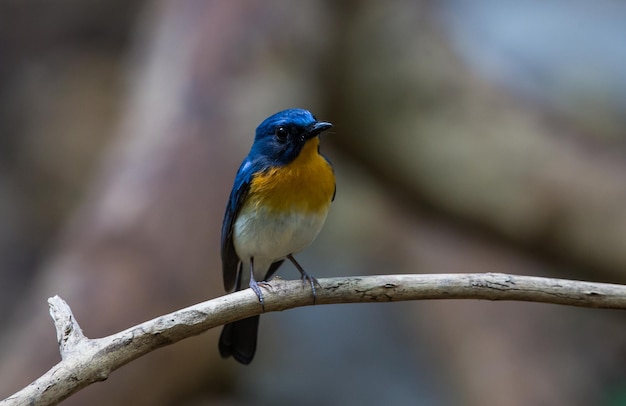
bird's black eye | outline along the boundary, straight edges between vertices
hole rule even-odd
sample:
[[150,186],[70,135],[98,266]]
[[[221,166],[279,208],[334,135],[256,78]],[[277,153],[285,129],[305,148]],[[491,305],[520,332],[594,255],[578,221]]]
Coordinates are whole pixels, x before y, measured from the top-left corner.
[[286,140],[288,136],[288,132],[285,126],[278,126],[275,131],[275,134],[279,141],[283,142],[286,141]]

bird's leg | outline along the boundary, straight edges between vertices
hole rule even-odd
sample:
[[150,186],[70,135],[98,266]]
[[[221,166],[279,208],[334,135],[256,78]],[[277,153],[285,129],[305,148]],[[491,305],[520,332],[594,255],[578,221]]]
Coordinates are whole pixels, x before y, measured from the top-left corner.
[[253,258],[250,258],[250,279],[249,286],[254,292],[256,294],[263,309],[263,311],[265,311],[264,306],[264,300],[262,292],[260,287],[263,283],[264,282],[259,283],[255,280],[254,275],[254,262]]
[[321,287],[319,283],[316,278],[308,274],[300,265],[290,253],[287,257],[293,264],[298,270],[301,274],[301,277],[303,284],[307,281],[309,281],[311,288],[313,296],[313,304],[315,304],[316,298],[316,291],[315,284]]

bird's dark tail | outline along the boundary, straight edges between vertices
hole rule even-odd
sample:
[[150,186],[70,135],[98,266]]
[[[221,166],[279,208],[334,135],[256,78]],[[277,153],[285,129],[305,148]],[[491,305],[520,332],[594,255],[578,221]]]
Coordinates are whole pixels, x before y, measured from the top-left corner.
[[219,343],[219,349],[220,355],[224,358],[231,356],[237,361],[245,365],[249,364],[254,357],[256,350],[258,327],[260,316],[255,316],[249,318],[243,319],[233,323],[225,325],[220,336]]

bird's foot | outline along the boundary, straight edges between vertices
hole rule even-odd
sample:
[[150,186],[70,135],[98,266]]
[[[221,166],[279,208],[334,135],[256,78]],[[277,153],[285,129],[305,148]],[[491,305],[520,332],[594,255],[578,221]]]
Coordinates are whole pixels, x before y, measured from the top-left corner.
[[301,279],[304,287],[308,281],[310,284],[313,297],[313,304],[315,304],[316,298],[316,289],[315,285],[319,286],[321,289],[321,286],[316,278],[303,271],[302,274]]
[[316,291],[315,284],[321,288],[321,286],[315,277],[308,274],[300,265],[291,254],[286,257],[293,263],[293,265],[297,268],[301,275],[301,279],[304,287],[307,280],[310,284],[313,296],[313,305],[316,301]]
[[271,288],[271,286],[269,282],[263,281],[258,282],[253,279],[251,279],[249,286],[254,292],[257,296],[260,303],[262,307],[263,311],[265,311],[264,304],[264,299],[263,294],[261,290],[261,287]]

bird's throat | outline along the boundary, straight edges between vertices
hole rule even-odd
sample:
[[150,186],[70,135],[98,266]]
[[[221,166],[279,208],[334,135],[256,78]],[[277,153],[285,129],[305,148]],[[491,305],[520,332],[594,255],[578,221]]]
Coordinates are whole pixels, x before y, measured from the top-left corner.
[[332,168],[328,162],[319,152],[319,137],[314,137],[306,142],[299,154],[293,161],[286,165],[273,167],[254,176],[251,182],[248,204],[260,204],[274,211],[283,212],[295,211],[316,213],[327,210],[333,197],[335,186],[335,180]]

